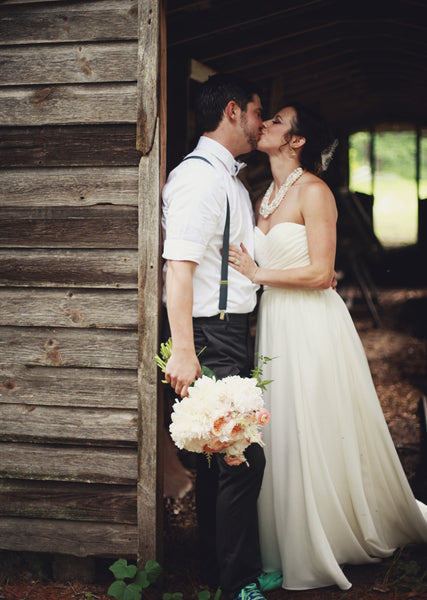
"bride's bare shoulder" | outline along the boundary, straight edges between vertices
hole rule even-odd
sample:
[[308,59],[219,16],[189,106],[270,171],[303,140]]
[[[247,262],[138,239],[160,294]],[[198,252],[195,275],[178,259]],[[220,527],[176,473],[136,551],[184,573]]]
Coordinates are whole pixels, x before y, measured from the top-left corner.
[[302,191],[301,198],[304,209],[315,209],[326,210],[336,212],[336,204],[334,196],[329,186],[320,178],[314,175],[307,179],[304,186],[301,190]]

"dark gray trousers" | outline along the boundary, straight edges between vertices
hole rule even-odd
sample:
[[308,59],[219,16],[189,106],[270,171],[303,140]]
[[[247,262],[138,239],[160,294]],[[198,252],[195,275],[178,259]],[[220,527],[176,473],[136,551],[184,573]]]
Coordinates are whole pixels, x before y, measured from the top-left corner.
[[[250,465],[229,466],[223,459],[223,455],[219,453],[213,455],[210,465],[204,455],[197,455],[196,504],[199,528],[200,554],[202,569],[212,585],[216,576],[226,598],[233,599],[244,586],[256,580],[262,569],[259,546],[257,511],[257,500],[261,486],[265,463],[264,450],[257,444],[253,444],[244,452]],[[202,365],[206,365],[213,370],[219,379],[231,375],[248,376],[253,366],[253,346],[248,315],[227,315],[223,321],[218,318],[197,318],[193,320],[196,353],[206,346],[199,358]]]

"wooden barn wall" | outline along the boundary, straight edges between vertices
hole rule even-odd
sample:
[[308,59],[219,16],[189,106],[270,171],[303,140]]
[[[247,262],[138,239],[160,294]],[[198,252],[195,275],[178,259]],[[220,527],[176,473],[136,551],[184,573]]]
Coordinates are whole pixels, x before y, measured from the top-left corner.
[[28,2],[5,0],[0,5],[0,488],[0,549],[66,553],[77,555],[134,556],[137,546],[137,503],[138,225],[138,166],[141,154],[136,149],[138,0],[117,0]]

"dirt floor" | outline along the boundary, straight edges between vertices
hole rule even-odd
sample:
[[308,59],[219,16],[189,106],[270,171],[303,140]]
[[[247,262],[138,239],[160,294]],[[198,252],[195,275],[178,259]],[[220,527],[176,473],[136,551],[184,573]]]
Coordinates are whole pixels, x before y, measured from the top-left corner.
[[[383,289],[379,291],[379,310],[383,326],[375,328],[366,305],[357,290],[343,288],[339,290],[345,299],[354,296],[350,308],[368,357],[381,404],[399,455],[415,495],[418,499],[427,503],[427,461],[425,425],[425,416],[420,408],[422,395],[427,394],[427,288],[395,289]],[[267,600],[386,600],[427,599],[427,545],[408,546],[390,558],[377,564],[346,568],[346,574],[354,586],[345,592],[334,587],[308,591],[294,592],[282,590],[266,593]],[[97,561],[97,584],[78,581],[53,582],[48,557],[18,553],[0,553],[0,600],[108,600],[107,589],[112,580],[108,567],[112,561]],[[142,600],[161,600],[163,593],[182,592],[184,600],[196,600],[198,592],[207,588],[198,577],[196,541],[197,531],[194,508],[194,496],[190,491],[181,502],[167,502],[165,513],[165,542],[164,575],[160,583],[149,587],[142,595]],[[212,599],[216,590],[211,590]]]

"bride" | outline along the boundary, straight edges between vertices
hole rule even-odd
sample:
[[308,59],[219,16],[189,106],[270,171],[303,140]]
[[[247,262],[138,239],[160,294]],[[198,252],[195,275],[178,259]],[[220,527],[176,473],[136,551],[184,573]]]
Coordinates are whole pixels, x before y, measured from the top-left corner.
[[299,590],[335,585],[347,590],[351,585],[345,574],[345,564],[371,563],[392,554],[397,547],[410,542],[427,542],[427,507],[415,499],[397,455],[375,391],[364,350],[345,303],[331,286],[334,270],[337,211],[333,193],[322,179],[322,154],[331,142],[319,118],[296,103],[279,111],[274,118],[265,122],[258,149],[269,156],[273,180],[260,205],[255,237],[255,263],[243,247],[230,247],[229,264],[263,288],[259,309],[256,339],[257,354],[274,358],[263,369],[264,378],[273,380],[264,394],[266,406],[271,412],[271,421],[264,434],[267,465],[258,505],[261,547],[264,572],[282,572],[284,589]]

